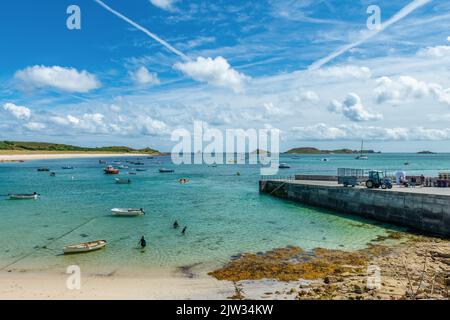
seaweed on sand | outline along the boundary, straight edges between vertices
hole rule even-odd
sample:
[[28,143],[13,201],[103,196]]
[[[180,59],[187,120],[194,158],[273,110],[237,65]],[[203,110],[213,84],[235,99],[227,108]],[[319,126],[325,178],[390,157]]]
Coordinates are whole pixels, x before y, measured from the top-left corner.
[[214,271],[208,274],[220,280],[238,281],[245,280],[257,280],[267,278],[276,279],[282,281],[293,281],[301,279],[307,279],[309,280],[322,278],[328,275],[339,275],[349,271],[364,272],[364,268],[367,264],[368,257],[368,253],[364,252],[349,252],[319,248],[314,249],[312,254],[307,253],[298,247],[288,247],[269,251],[262,255],[254,254],[244,254],[238,259],[229,262],[222,268]]

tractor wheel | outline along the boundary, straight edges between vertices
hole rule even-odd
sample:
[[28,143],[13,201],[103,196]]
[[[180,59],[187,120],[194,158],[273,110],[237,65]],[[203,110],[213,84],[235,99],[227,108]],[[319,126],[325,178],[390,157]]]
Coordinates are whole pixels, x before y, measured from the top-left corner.
[[394,187],[391,185],[392,184],[388,185],[388,189],[392,189]]
[[372,189],[374,186],[373,181],[369,180],[367,181],[366,182],[366,187],[370,189]]
[[382,184],[381,187],[382,189],[386,189],[388,187],[384,184]]

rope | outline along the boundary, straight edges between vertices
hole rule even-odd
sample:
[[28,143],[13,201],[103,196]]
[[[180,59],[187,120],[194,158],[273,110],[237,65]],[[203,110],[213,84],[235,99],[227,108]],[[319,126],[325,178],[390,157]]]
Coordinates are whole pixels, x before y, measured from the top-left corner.
[[[0,267],[0,271],[2,271],[7,268],[15,264],[37,252],[41,250],[42,249],[47,248],[47,246],[66,236],[71,233],[82,227],[86,225],[97,218],[98,217],[93,217],[95,218],[91,218],[87,221],[58,237],[52,240],[43,246],[40,247],[36,249],[31,252],[24,255],[5,266],[1,268]],[[48,249],[51,250],[53,249]]]

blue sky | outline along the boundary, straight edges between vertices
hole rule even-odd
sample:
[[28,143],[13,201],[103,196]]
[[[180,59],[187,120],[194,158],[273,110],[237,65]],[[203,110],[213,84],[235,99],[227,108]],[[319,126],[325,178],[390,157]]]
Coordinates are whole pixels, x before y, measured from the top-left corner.
[[[0,139],[42,140],[87,145],[125,144],[138,147],[150,146],[166,150],[171,149],[170,133],[177,128],[191,129],[193,121],[200,120],[218,129],[275,127],[282,130],[282,149],[309,145],[327,148],[349,147],[358,148],[361,138],[367,140],[367,147],[387,151],[416,151],[422,149],[450,152],[450,81],[449,77],[450,47],[450,2],[433,0],[380,1],[286,0],[237,1],[103,0],[105,4],[157,36],[182,54],[184,58],[92,0],[50,1],[15,0],[0,3],[0,38],[2,43],[0,65]],[[378,33],[366,28],[368,5],[380,6],[383,28]],[[66,9],[71,3],[81,7],[81,30],[68,30]]]

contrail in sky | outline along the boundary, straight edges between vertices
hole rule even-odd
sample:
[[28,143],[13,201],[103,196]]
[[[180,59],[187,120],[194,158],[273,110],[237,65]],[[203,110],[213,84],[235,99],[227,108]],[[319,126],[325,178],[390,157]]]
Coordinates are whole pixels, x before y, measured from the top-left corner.
[[187,61],[188,61],[192,60],[186,55],[172,46],[167,42],[145,28],[110,7],[102,1],[100,0],[93,0],[96,2],[104,8],[118,17],[130,24],[137,29],[143,32],[153,39],[160,43],[170,51],[179,56],[183,59]]
[[392,17],[381,25],[379,29],[372,32],[364,36],[359,40],[353,43],[345,45],[329,55],[313,63],[308,69],[311,70],[315,70],[320,68],[327,63],[351,49],[360,45],[364,43],[368,40],[380,33],[390,26],[401,20],[417,9],[427,4],[433,0],[414,0],[404,7]]

